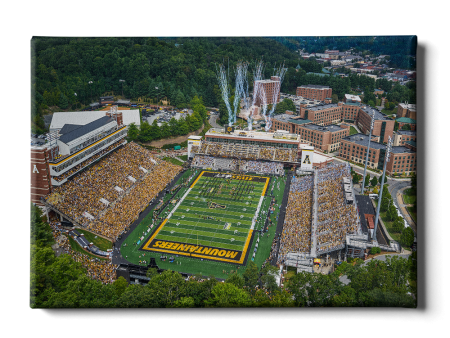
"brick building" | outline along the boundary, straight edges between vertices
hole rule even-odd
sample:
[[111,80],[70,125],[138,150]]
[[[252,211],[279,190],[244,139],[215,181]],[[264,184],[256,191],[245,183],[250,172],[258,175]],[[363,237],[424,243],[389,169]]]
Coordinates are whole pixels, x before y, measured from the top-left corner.
[[410,126],[410,130],[415,131],[416,129],[416,121],[413,119],[406,117],[401,117],[396,119],[397,123],[398,121],[398,129],[401,130],[405,125],[409,125]]
[[416,106],[417,105],[413,104],[400,103],[397,108],[397,114],[396,116],[397,118],[404,117],[410,118],[416,120]]
[[315,85],[302,85],[304,86],[297,87],[297,88],[296,92],[297,96],[301,96],[308,99],[313,99],[321,101],[325,101],[325,99],[330,98],[331,98],[332,94],[332,90],[331,88],[327,86]]
[[[393,146],[392,148],[390,160],[386,166],[386,171],[390,174],[402,174],[404,173],[409,174],[416,171],[416,154],[415,150],[402,146]],[[357,163],[364,164],[366,158],[369,136],[360,133],[346,137],[341,140],[341,145],[339,155],[343,159]],[[370,144],[368,163],[368,168],[372,168],[382,170],[384,165],[386,150],[386,145],[376,142],[373,138]]]
[[[265,96],[265,104],[272,104],[280,101],[280,77],[272,76],[270,80],[263,80],[255,81],[254,86],[254,90],[253,95],[255,95],[255,91],[258,87],[257,99],[256,97],[255,105],[259,107],[263,105],[262,92]],[[278,91],[278,95],[274,95],[277,93]]]
[[319,125],[326,126],[331,124],[340,122],[342,119],[342,107],[343,103],[333,104],[323,104],[323,103],[315,106],[305,107],[300,107],[300,117],[306,119],[310,120],[314,123]]
[[394,141],[393,145],[396,146],[405,146],[405,143],[411,141],[416,142],[416,132],[414,131],[400,130],[396,132],[394,136]]
[[346,103],[357,103],[361,104],[361,98],[357,95],[345,94],[344,101]]
[[43,146],[32,146],[31,149],[31,202],[41,205],[40,198],[52,192],[52,187],[50,179],[48,160],[49,155],[47,151],[47,147]]
[[389,136],[393,136],[395,121],[380,112],[376,109],[366,106],[360,108],[356,122],[362,133],[365,133],[369,134],[370,129],[371,117],[373,113],[375,114],[374,129],[373,127],[372,135],[380,136],[380,142],[384,143],[383,142],[387,143]]
[[310,124],[302,124],[298,129],[298,133],[300,137],[300,142],[307,143],[312,146],[323,151],[333,152],[339,149],[340,145],[341,139],[349,135],[349,129],[344,127],[344,128],[336,125],[324,126],[320,126],[316,124]]

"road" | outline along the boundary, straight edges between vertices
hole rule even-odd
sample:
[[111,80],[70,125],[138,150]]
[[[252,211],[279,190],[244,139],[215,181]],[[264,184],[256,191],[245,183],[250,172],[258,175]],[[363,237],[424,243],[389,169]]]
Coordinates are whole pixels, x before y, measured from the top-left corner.
[[210,116],[209,122],[213,128],[223,128],[223,127],[217,124],[216,121],[217,120],[219,116],[218,114],[215,114]]

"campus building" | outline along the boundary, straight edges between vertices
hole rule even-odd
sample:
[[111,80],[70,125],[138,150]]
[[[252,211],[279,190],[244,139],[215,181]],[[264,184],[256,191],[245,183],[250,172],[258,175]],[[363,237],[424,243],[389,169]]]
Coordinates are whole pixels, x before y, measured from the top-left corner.
[[396,132],[394,136],[394,141],[393,145],[396,146],[404,146],[406,143],[411,141],[416,142],[416,131],[400,130]]
[[329,86],[314,85],[308,84],[310,85],[305,85],[298,87],[297,86],[296,94],[297,96],[301,96],[308,99],[312,99],[321,101],[325,101],[327,98],[331,98],[332,94],[332,88],[328,87]]
[[416,105],[414,104],[400,103],[397,108],[397,113],[396,118],[405,117],[416,120]]
[[[339,156],[345,160],[361,164],[365,164],[369,138],[369,136],[360,133],[342,138]],[[392,148],[390,160],[386,166],[386,171],[390,174],[409,174],[416,171],[416,151],[403,146],[393,146]],[[387,145],[376,142],[376,138],[371,138],[368,161],[368,168],[383,170],[384,163]]]
[[[264,103],[261,97],[261,93],[264,92],[265,94],[265,104],[269,104],[278,103],[280,100],[280,78],[276,76],[272,76],[270,80],[259,80],[254,82],[254,89],[253,96],[255,96],[255,90],[258,89],[257,97],[256,98],[255,105],[259,107],[263,105]],[[277,91],[279,95],[275,95]]]
[[320,150],[329,152],[333,152],[339,149],[340,145],[341,139],[349,135],[349,128],[341,127],[337,125],[324,126],[320,126],[316,124],[310,124],[312,123],[299,126],[298,131],[299,136],[302,143],[307,143],[315,148]]
[[415,131],[416,129],[416,121],[413,119],[406,117],[401,117],[396,119],[397,123],[398,121],[398,128],[399,130],[403,129],[405,125],[409,125],[410,129],[410,130]]
[[342,121],[351,122],[355,123],[360,128],[363,133],[369,134],[371,118],[372,114],[375,114],[374,128],[372,134],[380,137],[380,142],[387,142],[388,138],[393,135],[395,121],[384,114],[373,108],[354,102],[343,103],[342,101],[337,104],[321,104],[310,107],[300,107],[300,117],[309,120],[318,125],[325,126],[338,123]]

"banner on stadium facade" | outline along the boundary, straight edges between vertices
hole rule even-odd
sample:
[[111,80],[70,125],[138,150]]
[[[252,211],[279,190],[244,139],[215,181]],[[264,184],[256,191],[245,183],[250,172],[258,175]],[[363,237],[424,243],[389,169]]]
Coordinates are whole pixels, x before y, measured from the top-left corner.
[[302,149],[301,165],[301,169],[304,170],[312,170],[313,168],[313,158],[314,150],[312,149]]

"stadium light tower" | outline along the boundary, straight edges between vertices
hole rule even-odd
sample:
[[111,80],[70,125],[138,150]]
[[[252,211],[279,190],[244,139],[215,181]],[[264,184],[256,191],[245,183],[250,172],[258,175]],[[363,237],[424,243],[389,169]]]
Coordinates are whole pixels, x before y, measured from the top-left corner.
[[126,82],[125,80],[121,79],[118,81],[122,83],[122,99],[123,97],[123,83]]
[[387,162],[389,162],[390,154],[392,147],[393,139],[389,136],[388,142],[385,159],[384,164],[380,191],[379,195],[378,202],[377,210],[375,219],[374,234],[373,239],[374,237],[374,242],[377,242],[376,237],[376,233],[379,216],[381,203],[382,201],[382,196],[385,177],[385,174]]
[[372,115],[370,129],[368,145],[366,152],[366,158],[364,170],[362,186],[361,192],[362,196],[364,194],[364,190],[366,174],[367,167],[369,154],[370,148],[371,137],[374,124],[375,113],[376,112],[372,111]]

